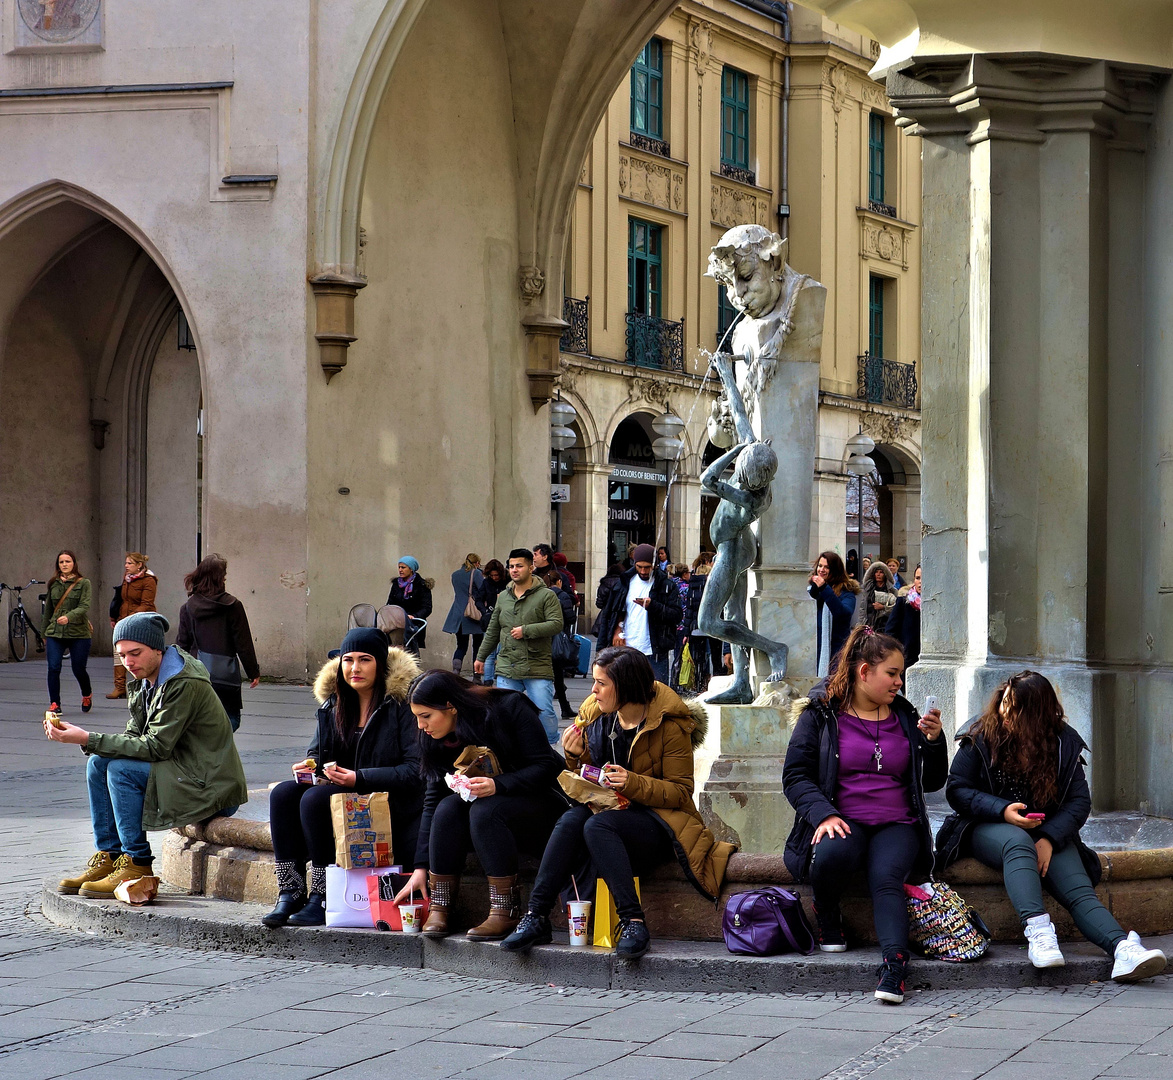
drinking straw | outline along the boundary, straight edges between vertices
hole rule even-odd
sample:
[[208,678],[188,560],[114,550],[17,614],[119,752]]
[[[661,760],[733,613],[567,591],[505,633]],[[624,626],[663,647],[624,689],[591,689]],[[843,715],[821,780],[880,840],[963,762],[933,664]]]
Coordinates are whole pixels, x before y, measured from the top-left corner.
[[576,897],[576,902],[581,902],[581,900],[574,875],[572,875],[572,885],[573,885]]

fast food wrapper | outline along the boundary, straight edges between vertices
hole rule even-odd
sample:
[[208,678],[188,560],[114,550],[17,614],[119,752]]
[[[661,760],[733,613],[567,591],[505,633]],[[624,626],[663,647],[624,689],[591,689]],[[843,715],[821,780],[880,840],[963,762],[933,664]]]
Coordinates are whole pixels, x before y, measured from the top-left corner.
[[157,895],[160,882],[159,877],[149,875],[137,879],[123,881],[116,886],[114,894],[116,899],[133,906],[140,906],[153,900]]
[[503,771],[493,750],[488,747],[478,746],[467,746],[455,760],[453,767],[455,773],[469,778],[482,777],[495,777],[500,775]]
[[595,813],[610,809],[624,809],[630,805],[630,801],[623,795],[611,789],[592,782],[568,770],[564,770],[559,774],[558,781],[564,793],[574,801],[586,805]]

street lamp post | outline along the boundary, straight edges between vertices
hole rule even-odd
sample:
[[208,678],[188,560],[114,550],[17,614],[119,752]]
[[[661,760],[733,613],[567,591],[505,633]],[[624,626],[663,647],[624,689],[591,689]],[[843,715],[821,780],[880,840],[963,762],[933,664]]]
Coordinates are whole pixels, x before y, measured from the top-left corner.
[[[558,399],[550,404],[550,418],[551,430],[550,435],[551,447],[555,455],[557,481],[561,486],[563,479],[562,453],[574,446],[577,440],[571,425],[577,417],[577,412],[571,404]],[[555,504],[555,546],[557,550],[562,551],[562,502],[558,500]]]
[[863,483],[864,477],[872,474],[876,469],[875,463],[868,455],[875,447],[875,441],[863,433],[861,427],[859,432],[847,441],[846,448],[850,456],[844,467],[857,478],[857,556],[860,575],[862,580],[863,548]]
[[670,410],[652,419],[652,427],[658,437],[654,440],[652,448],[654,455],[664,461],[665,473],[665,526],[664,545],[670,552],[672,549],[671,538],[670,499],[673,468],[683,447],[683,440],[679,437],[685,426],[685,421]]

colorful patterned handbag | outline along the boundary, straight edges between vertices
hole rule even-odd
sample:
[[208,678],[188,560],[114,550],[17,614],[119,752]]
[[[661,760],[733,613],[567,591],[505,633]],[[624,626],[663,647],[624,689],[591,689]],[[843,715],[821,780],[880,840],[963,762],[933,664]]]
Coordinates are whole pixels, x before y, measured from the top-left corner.
[[944,882],[934,881],[919,886],[905,885],[909,922],[909,947],[926,958],[958,963],[974,961],[982,957],[990,946],[991,934],[976,911],[967,905],[957,892]]

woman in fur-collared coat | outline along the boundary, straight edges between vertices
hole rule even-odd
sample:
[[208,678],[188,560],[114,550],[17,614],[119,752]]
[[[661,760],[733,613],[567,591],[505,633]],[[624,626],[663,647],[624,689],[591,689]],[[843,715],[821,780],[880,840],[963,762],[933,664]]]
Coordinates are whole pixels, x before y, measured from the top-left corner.
[[[334,794],[352,791],[362,794],[385,791],[389,795],[393,851],[397,857],[410,859],[415,852],[423,799],[420,752],[415,718],[407,704],[408,688],[420,669],[413,655],[400,648],[389,648],[383,632],[373,628],[355,628],[344,639],[337,659],[328,660],[315,679],[314,692],[319,704],[316,731],[305,760],[293,766],[295,774],[313,758],[315,781],[312,785],[291,780],[279,784],[270,792],[270,822],[280,894],[275,909],[261,920],[267,926],[315,926],[325,922],[325,867],[336,860],[329,798]],[[305,873],[307,860],[310,864],[308,884]]]

